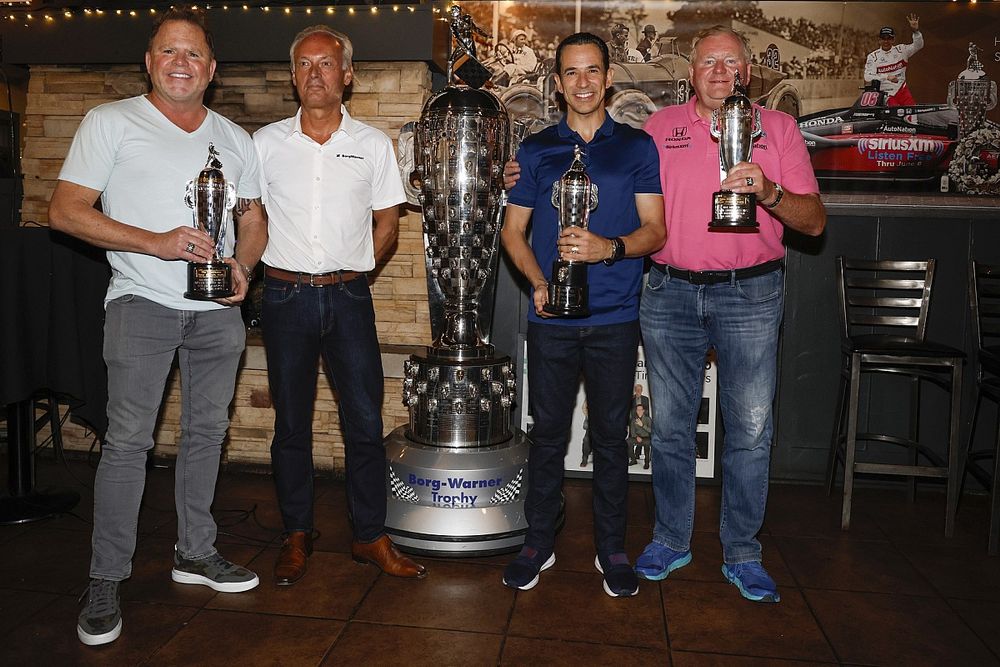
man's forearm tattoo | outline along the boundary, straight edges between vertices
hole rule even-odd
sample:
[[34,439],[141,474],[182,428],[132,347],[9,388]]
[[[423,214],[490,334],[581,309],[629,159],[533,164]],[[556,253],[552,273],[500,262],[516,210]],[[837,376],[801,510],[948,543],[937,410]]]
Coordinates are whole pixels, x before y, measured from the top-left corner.
[[261,198],[238,198],[234,210],[234,214],[237,220],[240,218],[255,204],[262,207]]

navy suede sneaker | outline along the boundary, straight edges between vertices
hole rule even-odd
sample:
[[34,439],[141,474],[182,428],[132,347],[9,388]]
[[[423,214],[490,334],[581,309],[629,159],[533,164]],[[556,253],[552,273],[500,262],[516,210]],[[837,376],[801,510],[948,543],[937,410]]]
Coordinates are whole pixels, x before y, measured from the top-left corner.
[[540,572],[552,567],[555,562],[555,554],[551,551],[542,551],[525,545],[521,549],[517,557],[506,566],[503,576],[503,584],[512,588],[526,591],[538,584]]
[[629,562],[627,555],[623,553],[613,553],[602,557],[599,553],[595,558],[595,568],[604,575],[603,588],[608,595],[614,597],[630,597],[638,594],[638,579],[635,572]]
[[781,600],[777,590],[776,584],[763,567],[761,562],[744,562],[734,565],[724,564],[721,570],[728,581],[736,586],[744,598],[757,602],[769,602],[776,603]]

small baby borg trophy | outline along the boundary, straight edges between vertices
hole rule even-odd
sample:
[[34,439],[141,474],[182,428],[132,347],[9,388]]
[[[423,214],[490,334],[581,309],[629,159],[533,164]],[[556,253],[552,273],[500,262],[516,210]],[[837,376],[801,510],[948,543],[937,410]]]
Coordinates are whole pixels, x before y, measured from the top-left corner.
[[207,163],[196,179],[188,182],[184,199],[186,205],[192,209],[194,226],[208,234],[214,245],[213,257],[207,262],[192,261],[188,263],[188,288],[184,295],[187,299],[208,300],[227,297],[234,295],[231,267],[222,260],[222,254],[225,244],[227,222],[231,219],[236,200],[235,185],[226,181],[222,171],[222,165],[214,145],[210,143]]

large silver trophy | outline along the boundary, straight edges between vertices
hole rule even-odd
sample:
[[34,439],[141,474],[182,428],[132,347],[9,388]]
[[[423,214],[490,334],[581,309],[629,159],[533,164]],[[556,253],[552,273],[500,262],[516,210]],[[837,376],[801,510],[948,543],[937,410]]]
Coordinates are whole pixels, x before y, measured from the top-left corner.
[[997,83],[989,79],[978,57],[980,50],[974,43],[970,42],[967,66],[958,76],[956,80],[949,82],[947,102],[958,110],[959,120],[959,139],[963,138],[984,125],[987,111],[991,110],[997,106]]
[[[759,110],[754,109],[737,71],[732,93],[723,103],[720,109],[713,111],[710,129],[712,136],[718,140],[722,181],[737,163],[750,161],[754,140],[760,136],[762,131]],[[713,217],[708,226],[711,231],[751,231],[758,228],[756,220],[756,196],[752,193],[737,193],[721,190],[713,194]]]
[[[412,552],[445,555],[474,555],[519,549],[527,527],[523,510],[526,481],[527,444],[523,434],[511,429],[511,413],[516,394],[515,372],[510,357],[497,357],[481,315],[491,310],[504,203],[502,176],[504,163],[510,156],[510,126],[506,109],[494,94],[465,85],[451,85],[429,98],[412,132],[414,174],[406,178],[423,210],[423,229],[433,342],[424,354],[414,354],[404,364],[403,402],[409,409],[409,423],[390,434],[386,442],[388,495],[386,529],[399,547]],[[448,74],[450,79],[456,53],[469,60],[469,48],[453,51]],[[453,11],[451,21],[462,20],[460,30],[468,30],[468,17]],[[410,140],[401,137],[401,147]]]
[[[553,186],[551,204],[559,210],[558,220],[560,233],[568,227],[588,228],[590,212],[598,206],[598,187],[592,183],[583,163],[583,154],[580,146],[575,146],[572,165]],[[557,259],[553,264],[548,290],[548,301],[542,309],[546,312],[557,316],[570,317],[589,317],[587,262]]]
[[194,180],[188,182],[184,199],[187,206],[192,209],[194,226],[211,236],[214,246],[213,258],[206,262],[188,262],[188,288],[184,295],[187,299],[208,300],[227,297],[234,295],[231,267],[222,260],[225,245],[227,224],[232,215],[236,200],[235,184],[227,182],[223,174],[221,162],[213,144],[209,144],[209,154],[206,166]]

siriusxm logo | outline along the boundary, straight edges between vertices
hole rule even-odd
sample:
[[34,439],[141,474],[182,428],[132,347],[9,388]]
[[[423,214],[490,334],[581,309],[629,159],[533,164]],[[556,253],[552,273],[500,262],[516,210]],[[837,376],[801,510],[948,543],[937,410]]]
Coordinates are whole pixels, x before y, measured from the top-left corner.
[[929,154],[939,157],[944,153],[944,145],[943,141],[911,137],[865,137],[858,140],[858,151],[863,154],[875,151],[891,151]]

